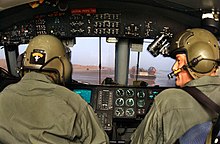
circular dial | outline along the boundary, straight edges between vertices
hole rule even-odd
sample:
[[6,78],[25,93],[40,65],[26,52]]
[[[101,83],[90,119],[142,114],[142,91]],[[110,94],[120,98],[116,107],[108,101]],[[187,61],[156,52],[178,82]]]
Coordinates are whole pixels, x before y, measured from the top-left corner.
[[124,116],[124,112],[123,108],[116,108],[115,110],[115,114],[114,112],[115,116],[121,117]]
[[138,99],[137,102],[137,106],[141,108],[145,106],[145,100],[143,99]]
[[123,106],[124,104],[124,99],[122,98],[117,98],[115,101],[115,105],[118,106]]
[[126,95],[129,97],[133,97],[134,95],[134,90],[133,89],[130,89],[126,90]]
[[133,117],[135,113],[133,108],[130,108],[126,109],[126,113],[125,111],[126,116],[132,117],[132,115]]
[[146,97],[145,96],[145,92],[141,90],[137,93],[137,97],[142,98]]
[[130,107],[134,106],[134,102],[133,98],[128,98],[126,101],[126,106]]
[[116,91],[116,95],[119,96],[124,96],[124,90],[122,89],[117,89]]

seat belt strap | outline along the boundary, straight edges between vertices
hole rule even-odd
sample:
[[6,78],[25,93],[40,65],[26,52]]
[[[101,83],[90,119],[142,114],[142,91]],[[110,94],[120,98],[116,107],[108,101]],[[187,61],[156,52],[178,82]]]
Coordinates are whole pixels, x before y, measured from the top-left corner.
[[196,99],[199,103],[206,107],[215,112],[220,113],[220,106],[215,103],[208,97],[198,89],[195,87],[184,87],[183,89]]

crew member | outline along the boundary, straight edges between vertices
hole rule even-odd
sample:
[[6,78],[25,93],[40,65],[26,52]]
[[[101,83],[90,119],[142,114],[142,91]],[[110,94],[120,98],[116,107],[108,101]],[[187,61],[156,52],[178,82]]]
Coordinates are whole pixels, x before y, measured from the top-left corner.
[[198,28],[194,28],[192,29],[188,29],[175,38],[170,47],[171,55],[176,61],[172,67],[173,73],[176,77],[175,84],[181,88],[173,88],[167,89],[163,91],[156,97],[152,106],[150,110],[145,117],[134,133],[131,138],[131,144],[173,144],[179,138],[188,130],[195,125],[210,121],[216,116],[201,105],[190,95],[185,91],[181,89],[186,86],[191,87],[195,87],[202,91],[206,95],[217,104],[220,105],[220,79],[217,75],[217,71],[219,63],[219,46],[218,42],[216,38],[213,34],[206,30]]
[[72,65],[66,49],[60,40],[53,36],[49,35],[39,35],[31,40],[24,54],[19,74],[23,77],[18,83],[7,86],[0,94],[0,143],[19,144],[19,143],[26,144],[66,144],[79,143],[88,144],[104,144],[109,143],[108,137],[102,128],[92,108],[77,94],[62,86],[66,82],[71,80],[72,70]]

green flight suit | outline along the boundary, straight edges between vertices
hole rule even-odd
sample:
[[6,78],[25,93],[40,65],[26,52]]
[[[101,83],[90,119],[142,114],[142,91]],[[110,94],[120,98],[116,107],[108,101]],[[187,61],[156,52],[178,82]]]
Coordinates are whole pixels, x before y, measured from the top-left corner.
[[[181,89],[175,88],[171,88],[163,91],[156,97],[154,102],[150,110],[140,124],[134,133],[131,138],[133,144],[172,144],[180,137],[189,129],[194,125],[203,123],[211,120],[214,115],[207,110],[202,107],[193,97],[186,92]],[[186,84],[188,86],[195,86],[199,89],[209,97],[216,103],[220,105],[220,78],[217,76],[213,77],[209,76],[205,76],[198,79],[193,80]]]
[[29,72],[16,84],[12,84],[5,88],[0,94],[0,142],[12,144],[80,144],[103,144],[109,143],[108,137],[102,128],[90,105],[89,105],[77,94],[62,86],[52,83],[46,75],[34,72]]

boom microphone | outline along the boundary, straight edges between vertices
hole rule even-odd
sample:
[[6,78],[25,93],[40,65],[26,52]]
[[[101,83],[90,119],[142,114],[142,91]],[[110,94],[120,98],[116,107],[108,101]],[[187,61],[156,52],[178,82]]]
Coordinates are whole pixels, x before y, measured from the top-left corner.
[[182,66],[183,67],[176,69],[178,70],[175,70],[167,75],[169,79],[174,78],[172,77],[177,76],[178,72],[179,74],[184,68],[184,71],[187,67],[187,65],[186,65]]

